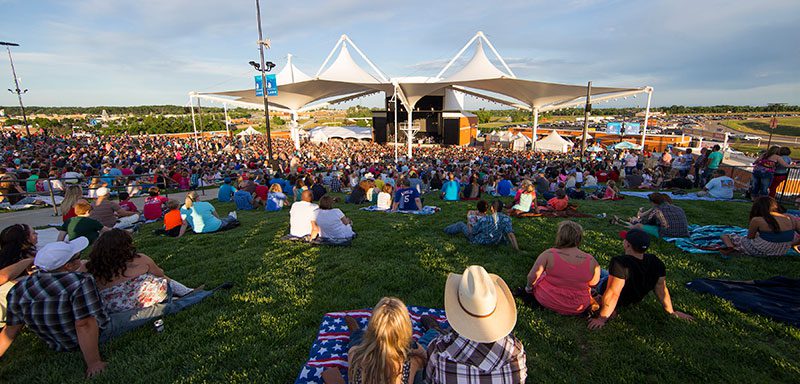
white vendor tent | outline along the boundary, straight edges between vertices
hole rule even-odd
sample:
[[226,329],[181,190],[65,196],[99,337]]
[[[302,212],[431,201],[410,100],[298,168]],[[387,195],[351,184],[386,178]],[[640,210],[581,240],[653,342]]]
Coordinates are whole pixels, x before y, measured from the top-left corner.
[[373,137],[371,128],[354,126],[336,127],[332,127],[320,126],[308,131],[310,141],[314,143],[323,143],[328,142],[329,139],[337,138],[344,139],[372,140]]
[[247,129],[237,134],[237,136],[244,136],[261,135],[262,133],[256,130],[251,126],[250,125]]
[[549,135],[535,143],[536,151],[549,152],[565,153],[570,151],[574,144],[568,140],[564,139],[557,131],[553,130]]

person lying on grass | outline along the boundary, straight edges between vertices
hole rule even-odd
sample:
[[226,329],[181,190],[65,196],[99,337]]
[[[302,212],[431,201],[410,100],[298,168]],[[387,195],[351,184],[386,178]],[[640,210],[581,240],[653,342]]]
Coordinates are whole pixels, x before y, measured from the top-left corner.
[[598,329],[603,327],[609,319],[615,316],[617,308],[625,307],[639,303],[649,292],[653,291],[664,309],[669,315],[686,320],[693,320],[692,316],[673,309],[670,293],[666,285],[666,271],[663,263],[656,255],[645,253],[650,245],[650,236],[641,229],[632,229],[622,234],[625,255],[612,258],[609,265],[607,274],[598,285],[598,293],[602,295],[600,312],[598,316],[589,320],[589,329]]
[[499,244],[509,242],[514,250],[520,250],[512,226],[511,218],[502,213],[503,203],[499,200],[494,200],[490,206],[486,215],[478,220],[475,225],[470,225],[466,223],[462,222],[455,223],[444,228],[444,232],[450,235],[454,235],[463,234],[472,244],[489,245]]
[[344,214],[339,208],[332,208],[336,200],[333,196],[325,195],[319,200],[319,209],[314,212],[311,222],[312,230],[309,238],[313,240],[318,237],[324,239],[350,239],[356,236],[352,228],[352,220],[344,215]]
[[218,289],[229,289],[233,284],[226,283],[211,291],[195,291],[178,300],[161,303],[145,308],[110,314],[106,311],[100,298],[94,276],[78,271],[81,266],[80,253],[90,244],[86,238],[80,237],[67,243],[61,241],[48,244],[37,252],[34,262],[39,271],[19,281],[9,293],[7,325],[0,333],[0,358],[4,354],[25,325],[51,348],[57,351],[81,351],[86,365],[86,376],[90,378],[102,372],[107,364],[100,355],[98,344],[107,342],[123,334],[169,314],[175,313],[206,298]]
[[409,180],[404,178],[400,183],[401,187],[394,193],[394,202],[392,205],[392,211],[402,210],[403,211],[417,211],[422,210],[423,206],[421,201],[419,192],[414,188],[412,188]]
[[[413,331],[409,313],[406,306],[401,300],[391,297],[384,297],[374,306],[367,329],[361,329],[356,319],[346,315],[345,320],[350,333],[348,348],[348,372],[351,383],[399,383],[404,384],[421,383],[421,373],[427,362],[426,350],[412,340]],[[344,384],[345,382],[339,370],[335,368],[328,368],[323,372],[322,377],[325,384]]]
[[547,205],[544,207],[539,207],[540,210],[551,211],[564,211],[568,208],[569,204],[569,200],[564,189],[558,189],[556,192],[556,196],[547,201]]
[[580,250],[583,233],[583,228],[576,222],[566,220],[559,223],[555,241],[555,246],[541,253],[534,264],[527,277],[528,284],[525,288],[524,301],[533,306],[542,306],[563,315],[579,315],[598,309],[591,296],[590,287],[596,286],[600,280],[600,266],[593,256]]
[[230,212],[227,217],[220,219],[213,205],[207,202],[201,201],[197,201],[198,197],[196,191],[191,191],[186,195],[184,205],[181,209],[181,214],[187,216],[181,227],[178,237],[183,237],[191,221],[192,230],[196,233],[211,233],[232,228],[239,225],[239,221],[237,220],[235,211]]
[[645,212],[641,207],[637,216],[629,221],[623,221],[615,216],[611,221],[612,224],[618,224],[630,229],[640,229],[655,237],[689,237],[688,220],[683,209],[677,206],[672,204],[672,200],[668,195],[657,192],[647,195],[653,207]]

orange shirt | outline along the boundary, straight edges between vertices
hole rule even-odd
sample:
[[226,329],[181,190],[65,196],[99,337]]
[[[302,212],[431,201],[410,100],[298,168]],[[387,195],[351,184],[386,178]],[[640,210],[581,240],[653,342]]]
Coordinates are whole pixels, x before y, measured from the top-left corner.
[[556,211],[561,211],[566,210],[566,209],[568,205],[568,199],[566,196],[564,199],[560,199],[556,197],[554,197],[549,200],[547,204],[551,207]]
[[182,225],[182,221],[180,210],[172,210],[168,212],[164,215],[164,222],[165,230],[169,230]]

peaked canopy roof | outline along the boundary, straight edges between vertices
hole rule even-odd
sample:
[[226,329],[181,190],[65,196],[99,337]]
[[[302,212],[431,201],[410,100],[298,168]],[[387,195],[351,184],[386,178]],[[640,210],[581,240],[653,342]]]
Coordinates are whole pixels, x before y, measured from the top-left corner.
[[[586,86],[560,84],[518,79],[482,32],[478,32],[435,78],[397,78],[390,81],[345,34],[341,37],[314,77],[310,77],[294,66],[290,56],[286,66],[278,75],[278,96],[269,97],[269,103],[275,107],[291,111],[300,111],[346,101],[378,92],[393,93],[397,90],[399,98],[408,109],[412,110],[418,101],[428,95],[440,92],[444,89],[451,89],[497,103],[523,109],[545,111],[580,105],[585,102]],[[192,94],[196,97],[202,97],[217,101],[228,99],[256,107],[263,105],[263,98],[255,96],[254,88],[245,90]],[[603,87],[592,87],[591,92],[593,102],[645,92],[651,92],[652,88],[647,87],[629,88]],[[439,77],[476,41],[472,57],[460,70],[446,78]],[[499,70],[487,56],[484,47],[484,42],[501,62],[507,71]],[[372,73],[361,67],[349,52],[348,43],[372,69]],[[509,99],[486,95],[486,91]],[[337,50],[338,54],[333,61],[327,65]]]

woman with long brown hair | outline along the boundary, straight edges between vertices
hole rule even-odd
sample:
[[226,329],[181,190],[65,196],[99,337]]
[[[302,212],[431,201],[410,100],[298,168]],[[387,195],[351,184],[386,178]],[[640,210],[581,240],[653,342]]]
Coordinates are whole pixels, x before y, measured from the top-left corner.
[[749,228],[747,236],[741,236],[734,234],[726,234],[721,237],[728,249],[723,252],[739,251],[746,255],[755,256],[783,256],[790,250],[800,230],[800,223],[781,213],[775,199],[767,196],[761,196],[756,199],[751,207]]
[[788,168],[789,166],[780,154],[780,146],[771,146],[768,150],[755,161],[752,175],[751,192],[751,196],[755,202],[759,196],[769,196],[769,188],[772,182],[776,170],[779,165]]
[[[414,343],[412,337],[413,328],[407,308],[401,300],[393,297],[383,297],[374,308],[367,328],[363,331],[353,317],[346,317],[345,321],[351,333],[348,356],[349,370],[348,375],[350,384],[382,383],[387,384],[412,384],[417,372],[424,368],[427,358],[426,352],[419,346],[413,347]],[[326,384],[345,383],[337,370],[328,370],[323,375]]]
[[148,256],[138,252],[129,233],[120,229],[113,229],[102,234],[95,243],[89,256],[89,261],[86,266],[88,272],[94,276],[104,307],[110,314],[140,308],[145,308],[159,303],[167,299],[170,292],[177,296],[183,296],[193,291],[177,282],[168,278],[160,267]]

